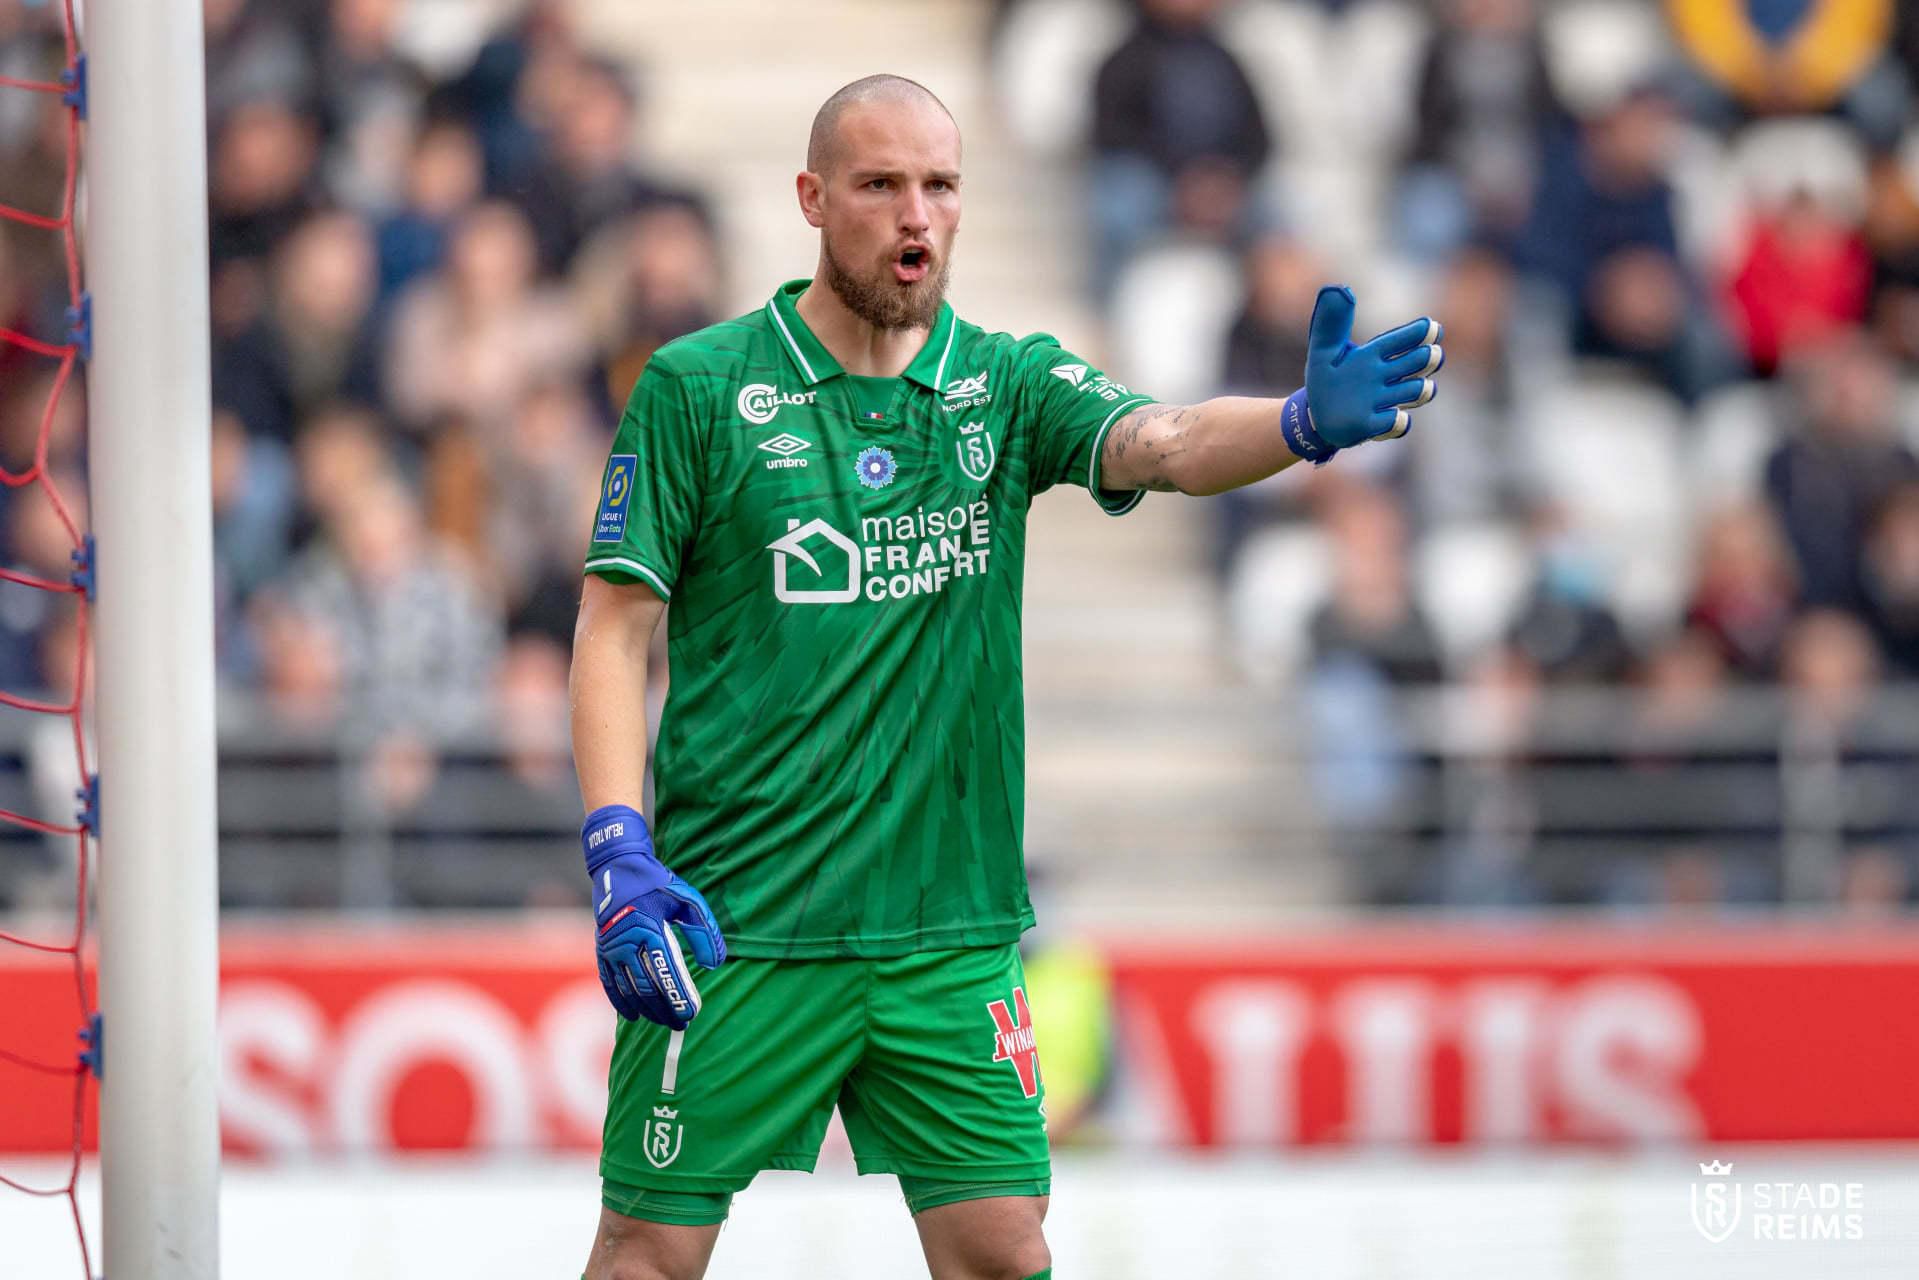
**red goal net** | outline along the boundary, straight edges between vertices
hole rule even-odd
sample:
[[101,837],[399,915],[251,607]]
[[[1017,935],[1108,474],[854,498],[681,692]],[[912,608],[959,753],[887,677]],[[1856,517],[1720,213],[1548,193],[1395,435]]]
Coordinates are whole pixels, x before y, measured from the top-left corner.
[[90,1078],[98,1062],[98,1031],[86,960],[91,837],[96,823],[98,789],[88,750],[86,707],[89,666],[88,623],[93,581],[92,543],[49,469],[49,443],[77,370],[90,351],[90,315],[82,283],[75,215],[83,121],[86,113],[86,71],[70,0],[57,14],[64,39],[64,61],[47,80],[0,75],[0,93],[43,95],[47,110],[65,113],[65,179],[57,210],[13,207],[0,178],[0,219],[47,235],[46,252],[64,255],[67,306],[65,332],[57,335],[22,332],[0,325],[0,355],[20,364],[44,363],[53,371],[28,456],[0,459],[0,482],[14,501],[30,496],[46,504],[71,543],[72,573],[64,579],[0,567],[0,592],[25,590],[52,593],[73,616],[70,681],[47,697],[28,697],[18,691],[0,690],[0,707],[66,720],[70,726],[76,778],[83,780],[73,821],[60,822],[0,808],[0,822],[74,843],[74,905],[71,925],[53,937],[0,931],[0,947],[17,947],[67,958],[72,967],[74,1044],[7,1044],[7,1023],[0,1019],[0,1097],[28,1098],[41,1090],[5,1076],[17,1073],[70,1080],[72,1150],[63,1176],[49,1186],[0,1174],[0,1186],[31,1196],[65,1198],[71,1210],[83,1274],[91,1280],[91,1263],[77,1192],[83,1154]]

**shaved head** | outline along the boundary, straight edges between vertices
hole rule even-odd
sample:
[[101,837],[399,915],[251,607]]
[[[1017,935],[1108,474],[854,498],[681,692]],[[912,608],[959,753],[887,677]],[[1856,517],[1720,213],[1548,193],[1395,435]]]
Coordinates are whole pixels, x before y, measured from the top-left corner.
[[826,100],[813,121],[806,170],[796,176],[796,191],[803,215],[820,233],[820,260],[815,279],[843,310],[873,333],[884,334],[931,327],[942,305],[961,208],[961,136],[956,121],[935,95],[916,82],[895,75],[875,75],[848,84]]
[[870,104],[929,104],[939,109],[951,121],[951,113],[931,91],[915,81],[897,75],[879,74],[859,79],[839,89],[818,109],[810,131],[806,165],[810,172],[827,175],[840,159],[839,128],[841,117],[852,107]]

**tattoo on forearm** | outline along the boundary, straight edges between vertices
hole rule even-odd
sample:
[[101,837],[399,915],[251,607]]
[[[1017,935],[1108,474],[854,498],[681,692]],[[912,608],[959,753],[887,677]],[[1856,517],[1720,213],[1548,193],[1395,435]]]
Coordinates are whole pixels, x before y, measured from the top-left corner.
[[1155,404],[1144,406],[1129,413],[1114,428],[1111,440],[1114,461],[1123,459],[1129,451],[1144,452],[1148,460],[1144,465],[1147,475],[1140,488],[1161,492],[1177,492],[1179,487],[1169,478],[1169,463],[1187,451],[1187,433],[1198,414],[1189,406]]

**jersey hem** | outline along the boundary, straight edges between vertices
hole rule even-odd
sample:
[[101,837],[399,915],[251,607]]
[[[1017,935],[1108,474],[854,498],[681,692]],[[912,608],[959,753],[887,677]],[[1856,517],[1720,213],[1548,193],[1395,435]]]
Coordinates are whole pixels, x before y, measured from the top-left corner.
[[[1107,491],[1100,488],[1100,466],[1104,440],[1114,424],[1123,413],[1152,402],[1150,397],[1140,396],[1130,401],[1123,401],[1111,412],[1098,430],[1093,441],[1089,462],[1087,483],[1088,491],[1100,509],[1110,516],[1118,517],[1127,514],[1143,500],[1145,490]],[[1108,492],[1113,495],[1113,501],[1108,500]]]
[[726,937],[728,954],[760,959],[891,959],[920,952],[998,946],[1016,942],[1022,933],[1033,926],[1034,918],[1030,911],[1015,920],[924,930],[909,934],[824,938],[792,939],[731,933]]
[[636,560],[625,557],[611,556],[600,556],[589,559],[585,564],[584,572],[605,577],[608,570],[644,578],[660,595],[663,600],[670,600],[671,590],[661,574]]

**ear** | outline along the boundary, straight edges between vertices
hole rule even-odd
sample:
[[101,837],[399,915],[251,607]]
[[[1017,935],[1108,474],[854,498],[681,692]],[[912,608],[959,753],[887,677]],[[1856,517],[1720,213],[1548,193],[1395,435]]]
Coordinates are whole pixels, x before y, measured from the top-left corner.
[[800,208],[809,225],[816,228],[822,227],[824,219],[823,205],[825,194],[825,180],[821,175],[808,171],[802,171],[796,177],[796,189]]

